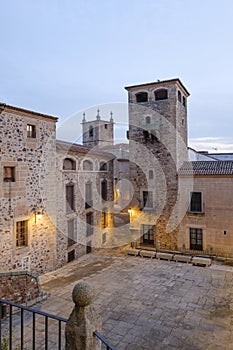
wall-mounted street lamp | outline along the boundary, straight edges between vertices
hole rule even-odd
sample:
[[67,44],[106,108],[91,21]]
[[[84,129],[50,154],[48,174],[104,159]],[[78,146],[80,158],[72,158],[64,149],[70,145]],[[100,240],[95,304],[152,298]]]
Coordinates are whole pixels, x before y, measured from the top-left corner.
[[43,213],[44,215],[44,210],[42,209],[36,209],[38,210],[34,209],[33,210],[35,219],[35,223],[37,223],[38,220],[42,219]]
[[134,211],[130,208],[128,208],[128,212],[131,218],[133,212]]

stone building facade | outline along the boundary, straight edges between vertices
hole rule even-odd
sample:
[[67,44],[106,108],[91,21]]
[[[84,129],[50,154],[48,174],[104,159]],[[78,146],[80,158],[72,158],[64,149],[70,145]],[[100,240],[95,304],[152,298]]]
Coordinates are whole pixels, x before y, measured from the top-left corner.
[[114,225],[111,207],[113,202],[113,160],[114,156],[106,152],[99,152],[83,146],[56,140],[56,126],[57,118],[50,116],[6,105],[1,105],[0,124],[0,140],[1,144],[0,173],[1,182],[0,191],[1,199],[0,206],[0,226],[1,240],[0,271],[28,270],[39,273],[52,270],[86,253],[91,252],[92,248],[109,245],[111,240],[110,228]]
[[62,265],[86,253],[90,253],[93,248],[108,246],[111,241],[111,229],[113,226],[112,205],[113,201],[113,155],[103,152],[99,152],[83,146],[61,141],[57,141],[57,252],[59,265]]
[[129,130],[128,134],[129,140],[130,180],[134,188],[134,197],[132,201],[132,208],[134,216],[134,220],[132,220],[131,229],[134,239],[143,244],[150,244],[167,249],[177,249],[177,244],[178,226],[173,224],[172,217],[176,217],[178,208],[176,206],[178,195],[178,170],[182,163],[188,159],[187,144],[187,97],[190,95],[179,79],[174,79],[165,81],[126,87],[128,92],[129,110]]
[[0,124],[1,159],[0,176],[1,181],[0,192],[0,217],[1,248],[0,263],[0,270],[26,269],[39,272],[53,269],[56,265],[57,260],[56,253],[56,126],[57,118],[6,105],[1,105]]

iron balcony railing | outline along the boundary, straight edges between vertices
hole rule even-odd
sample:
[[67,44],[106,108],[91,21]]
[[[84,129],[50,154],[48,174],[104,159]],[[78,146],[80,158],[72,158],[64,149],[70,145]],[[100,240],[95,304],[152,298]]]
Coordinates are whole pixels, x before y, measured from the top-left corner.
[[[26,349],[35,350],[42,348],[46,350],[52,349],[53,350],[57,349],[60,350],[64,348],[65,340],[65,325],[68,319],[57,316],[32,308],[21,305],[2,299],[0,299],[0,350],[13,350],[17,349],[24,350]],[[95,336],[97,340],[101,342],[101,345],[104,345],[106,350],[116,350],[116,348],[109,343],[99,332],[95,331],[93,335]]]

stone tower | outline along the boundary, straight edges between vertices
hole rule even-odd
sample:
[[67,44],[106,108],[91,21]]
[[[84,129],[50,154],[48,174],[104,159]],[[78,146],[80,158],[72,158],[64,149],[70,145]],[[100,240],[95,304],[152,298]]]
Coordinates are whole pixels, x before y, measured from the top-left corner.
[[91,122],[86,121],[85,116],[85,112],[83,115],[82,125],[83,141],[83,145],[92,148],[97,146],[98,147],[105,147],[109,145],[113,145],[114,122],[113,120],[112,113],[111,111],[111,116],[109,121],[103,120],[101,120],[100,113],[99,109],[97,112],[96,120],[90,121]]
[[129,142],[130,164],[130,180],[134,188],[134,196],[131,209],[134,214],[131,218],[131,229],[139,244],[147,244],[169,249],[175,249],[177,245],[177,232],[178,228],[175,224],[175,219],[178,215],[176,205],[178,196],[178,179],[177,172],[183,161],[187,160],[187,99],[189,93],[179,79],[168,80],[126,87],[128,92],[129,112],[129,130],[128,134]]

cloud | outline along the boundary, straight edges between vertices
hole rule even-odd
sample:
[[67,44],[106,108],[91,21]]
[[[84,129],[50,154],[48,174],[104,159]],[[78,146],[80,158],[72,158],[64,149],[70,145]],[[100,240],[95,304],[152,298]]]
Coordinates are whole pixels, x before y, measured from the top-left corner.
[[229,137],[202,137],[198,138],[193,138],[189,139],[189,146],[193,148],[198,151],[202,150],[203,151],[208,151],[214,153],[214,152],[221,153],[226,153],[233,152],[233,139]]

